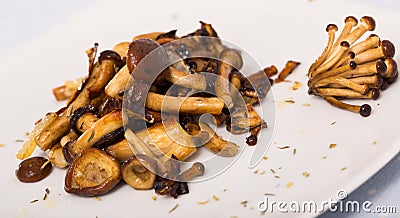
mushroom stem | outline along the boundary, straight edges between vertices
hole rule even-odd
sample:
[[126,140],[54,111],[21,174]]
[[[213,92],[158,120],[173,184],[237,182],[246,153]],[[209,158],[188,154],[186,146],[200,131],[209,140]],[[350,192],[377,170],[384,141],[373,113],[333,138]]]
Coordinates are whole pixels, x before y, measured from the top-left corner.
[[312,91],[317,95],[325,97],[327,96],[331,96],[343,98],[347,98],[366,99],[371,99],[375,100],[379,98],[380,94],[379,90],[374,88],[369,91],[365,94],[363,95],[358,92],[349,89],[337,88],[317,88]]
[[180,175],[180,179],[184,181],[188,181],[196,177],[204,175],[205,170],[205,166],[203,164],[199,162],[195,162],[191,167],[182,173]]
[[381,43],[380,37],[374,34],[371,34],[367,39],[350,47],[349,52],[354,52],[355,55],[360,54],[360,53],[370,49],[378,47]]
[[383,40],[380,46],[376,48],[370,49],[356,55],[354,61],[358,64],[366,63],[372,61],[382,58],[391,58],[394,56],[395,52],[395,48],[393,44],[389,41],[387,40]]
[[204,75],[198,74],[192,74],[177,70],[177,69],[173,67],[169,67],[165,75],[165,79],[174,84],[177,85],[184,87],[191,88],[204,91],[207,87],[206,79],[205,79]]
[[356,69],[346,71],[339,74],[337,75],[339,75],[346,78],[351,78],[356,77],[367,76],[371,75],[376,74],[384,75],[386,73],[387,69],[387,67],[384,61],[379,60],[377,61],[371,62],[360,65],[358,65]]
[[332,76],[334,77],[329,77],[321,80],[316,83],[315,86],[315,87],[319,87],[326,86],[330,84],[337,84],[342,85],[355,91],[363,95],[367,93],[369,89],[369,86],[364,84],[359,84],[352,81],[348,79],[344,78],[340,76]]
[[348,41],[347,42],[351,45],[361,37],[365,32],[374,30],[376,25],[375,26],[375,21],[372,17],[366,16],[365,16],[360,19],[361,22],[356,29],[355,29],[346,37],[342,40]]
[[338,29],[336,25],[333,24],[329,24],[326,29],[326,30],[328,33],[328,42],[323,52],[311,66],[310,66],[308,75],[311,77],[316,68],[318,68],[326,59],[327,58],[329,53],[330,53],[333,46],[333,44],[335,40],[335,33]]
[[231,95],[230,89],[229,76],[231,72],[234,68],[239,69],[243,66],[243,61],[240,52],[236,50],[232,49],[226,49],[221,53],[220,57],[220,61],[218,69],[219,75],[220,76],[216,78],[215,83],[215,92],[218,97],[222,99],[225,104],[228,108],[232,108],[233,106],[232,93]]
[[[343,28],[341,33],[334,44],[333,48],[334,47],[335,48],[340,45],[338,44],[341,42],[349,35],[351,31],[358,23],[357,19],[353,16],[349,16],[345,18],[345,25]],[[332,55],[333,51],[332,49],[329,55]]]
[[300,62],[290,60],[290,61],[287,62],[285,66],[279,74],[277,79],[275,79],[275,82],[280,82],[285,81],[286,77],[293,72],[294,69],[299,65],[300,65]]
[[134,79],[129,72],[129,71],[126,64],[125,66],[121,68],[118,72],[110,81],[105,88],[105,92],[108,96],[113,97],[120,97],[121,93],[125,90],[126,86],[127,85],[129,80],[132,80],[132,83]]
[[351,51],[347,52],[347,55],[346,55],[339,60],[332,68],[333,69],[335,69],[343,65],[344,63],[352,61],[355,57],[355,53]]
[[340,43],[340,47],[339,50],[335,56],[331,57],[324,62],[320,67],[316,69],[313,75],[317,75],[323,72],[328,70],[339,61],[348,49],[349,49],[350,45],[347,41],[343,41]]
[[350,111],[355,113],[359,113],[360,115],[364,117],[368,117],[370,115],[371,111],[372,110],[370,105],[366,104],[364,104],[361,106],[348,104],[340,101],[334,97],[328,96],[324,96],[324,99],[333,106]]
[[311,78],[310,79],[308,82],[308,86],[311,87],[315,85],[315,83],[322,79],[327,78],[333,76],[339,75],[339,74],[347,71],[356,69],[357,65],[356,63],[352,61],[349,64],[327,71],[316,76]]
[[224,106],[224,102],[218,98],[214,97],[209,98],[195,97],[180,97],[166,96],[150,92],[149,91],[146,101],[146,108],[156,111],[167,112],[178,112],[192,114],[202,114],[206,113],[215,114],[221,114]]

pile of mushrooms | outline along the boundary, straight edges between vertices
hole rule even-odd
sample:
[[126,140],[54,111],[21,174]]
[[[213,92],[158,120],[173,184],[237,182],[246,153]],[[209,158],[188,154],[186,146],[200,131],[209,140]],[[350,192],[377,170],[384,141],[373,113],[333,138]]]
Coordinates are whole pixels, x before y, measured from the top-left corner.
[[[86,51],[89,58],[89,74],[85,77],[56,88],[52,90],[57,100],[68,100],[66,107],[47,115],[36,123],[35,127],[16,156],[23,161],[16,173],[21,182],[34,182],[42,179],[49,174],[52,165],[61,168],[68,168],[65,179],[65,191],[79,196],[95,196],[107,193],[122,180],[136,190],[155,189],[156,193],[176,197],[189,192],[186,182],[204,174],[205,168],[202,163],[196,162],[188,169],[182,172],[178,161],[183,161],[203,147],[220,156],[231,157],[238,153],[239,146],[218,136],[208,124],[198,120],[203,113],[214,115],[216,125],[226,125],[228,130],[235,134],[251,132],[251,144],[255,145],[257,134],[267,125],[252,107],[267,95],[269,84],[259,80],[261,72],[247,78],[238,71],[243,64],[240,52],[222,45],[215,30],[208,24],[201,22],[201,28],[181,38],[188,38],[187,44],[173,43],[181,37],[176,36],[176,31],[147,33],[134,37],[132,41],[118,43],[113,49],[101,52],[96,62],[98,44]],[[160,54],[160,63],[174,56],[179,56],[183,59],[169,66],[152,82],[150,72],[134,73],[142,59],[163,44],[168,45]],[[216,54],[219,59],[205,58],[184,58],[187,48],[197,43],[201,45],[201,52]],[[28,158],[33,152],[36,146],[45,151],[49,160],[45,160],[41,157]],[[174,111],[179,111],[180,120],[170,119],[162,120],[163,116]],[[204,44],[200,36],[216,37],[216,43]],[[183,145],[170,138],[171,133],[184,141]],[[208,89],[215,89],[216,96],[211,96],[204,92]],[[205,77],[204,72],[220,76],[216,79]],[[164,92],[173,85],[178,87],[174,93]],[[244,102],[240,105],[236,100],[239,95],[244,96]],[[34,179],[26,177],[26,172],[37,175]],[[128,124],[124,122],[123,111],[128,115]],[[125,93],[132,94],[130,99],[123,99]],[[196,90],[197,94],[190,96],[191,90]],[[145,122],[145,126],[135,125],[140,122]],[[129,105],[129,110],[123,107],[123,103]],[[129,81],[133,81],[133,86],[127,86]],[[252,81],[257,87],[248,86]]]
[[364,40],[356,43],[366,32],[375,30],[375,21],[372,17],[366,16],[362,17],[359,22],[355,17],[351,16],[345,18],[345,24],[342,31],[339,36],[335,39],[335,34],[339,28],[334,24],[329,24],[326,29],[328,33],[328,43],[320,57],[309,67],[308,78],[309,93],[323,98],[332,105],[342,109],[357,113],[364,117],[368,117],[372,111],[371,106],[367,104],[360,105],[354,105],[341,101],[341,99],[378,99],[380,95],[380,91],[388,88],[390,84],[394,83],[398,77],[397,65],[393,58],[395,54],[395,46],[389,40],[382,40],[377,35],[373,34],[368,37]]

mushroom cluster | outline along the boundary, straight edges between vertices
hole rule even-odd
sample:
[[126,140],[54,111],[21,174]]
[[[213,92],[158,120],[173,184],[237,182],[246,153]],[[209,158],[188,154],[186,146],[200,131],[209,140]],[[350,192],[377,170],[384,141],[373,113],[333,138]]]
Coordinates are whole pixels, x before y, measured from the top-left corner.
[[[178,37],[175,30],[163,33],[157,32],[135,36],[131,42],[118,43],[113,50],[102,51],[97,59],[98,44],[86,51],[89,59],[89,75],[85,77],[56,88],[52,90],[57,100],[68,100],[66,107],[56,112],[48,114],[38,122],[16,156],[24,161],[17,173],[21,181],[38,181],[48,175],[52,165],[61,168],[68,168],[65,179],[65,191],[79,196],[95,196],[107,193],[122,180],[136,190],[154,189],[156,193],[176,197],[189,192],[186,182],[204,174],[205,166],[199,162],[194,163],[192,167],[182,172],[178,161],[184,161],[202,147],[222,157],[233,157],[239,152],[239,146],[220,137],[201,117],[204,113],[212,114],[216,125],[225,125],[228,130],[235,134],[251,132],[251,139],[248,144],[254,145],[261,129],[266,128],[266,124],[253,107],[266,97],[270,85],[264,72],[259,72],[247,78],[239,72],[243,62],[240,51],[224,46],[212,26],[201,22],[201,28],[183,37]],[[27,159],[37,147],[46,152],[49,160]],[[159,65],[162,66],[171,59],[175,60],[158,74],[153,69]],[[156,59],[149,63],[143,60],[155,52]],[[200,52],[202,55],[188,58],[188,53]],[[26,172],[36,175],[34,179],[25,178]],[[178,112],[178,119],[174,119],[173,112]],[[214,38],[208,42],[204,37]]]
[[309,68],[308,77],[309,93],[323,98],[332,105],[342,109],[357,113],[364,117],[368,117],[372,110],[370,104],[356,105],[343,102],[342,99],[378,99],[381,91],[386,89],[397,80],[398,76],[397,65],[393,58],[395,54],[395,46],[389,40],[382,40],[377,35],[372,34],[362,41],[356,43],[366,32],[375,30],[375,21],[372,17],[366,16],[362,17],[359,22],[354,16],[348,16],[345,20],[345,24],[339,36],[335,40],[335,34],[339,28],[334,24],[329,24],[326,29],[328,36],[328,42],[323,52]]

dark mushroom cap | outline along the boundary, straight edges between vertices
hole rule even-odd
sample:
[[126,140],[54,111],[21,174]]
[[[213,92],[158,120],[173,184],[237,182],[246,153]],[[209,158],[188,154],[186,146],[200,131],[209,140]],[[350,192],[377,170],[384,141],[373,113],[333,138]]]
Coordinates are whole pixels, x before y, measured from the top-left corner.
[[338,31],[338,29],[337,25],[333,24],[328,24],[326,28],[326,32],[334,31],[334,32]]
[[[18,168],[15,172],[16,175],[19,181],[27,183],[30,183],[37,182],[47,177],[50,173],[52,169],[52,164],[50,163],[45,163],[49,160],[43,157],[32,157],[27,159],[26,159],[20,163]],[[46,164],[45,166],[43,165]]]
[[87,106],[76,109],[73,113],[70,118],[70,124],[73,131],[79,135],[83,133],[76,127],[76,125],[80,117],[87,113],[91,113],[97,115],[98,111],[98,108],[92,105],[87,105]]
[[397,63],[391,58],[389,58],[385,60],[385,63],[387,67],[387,71],[386,72],[383,76],[386,78],[389,78],[395,76],[395,73],[396,75],[398,70],[397,67]]
[[368,117],[371,113],[372,109],[370,105],[366,104],[363,104],[360,108],[360,112],[359,110],[360,115],[364,117]]
[[376,62],[376,67],[377,73],[381,75],[382,76],[384,76],[387,70],[387,67],[384,61],[379,60],[379,61]]
[[358,24],[358,20],[353,16],[349,16],[345,18],[345,23],[351,23],[353,27],[357,25]]
[[394,44],[387,40],[383,40],[381,43],[381,47],[384,55],[386,58],[390,58],[394,57],[395,53],[395,48]]
[[243,62],[242,57],[239,50],[234,49],[226,49],[220,54],[220,58],[221,60],[226,62],[231,65],[237,69],[239,69],[243,66]]
[[371,31],[375,30],[376,25],[375,21],[372,17],[368,16],[364,16],[361,18],[361,22],[366,24],[368,28],[369,31]]
[[380,91],[378,89],[374,88],[370,89],[372,93],[372,98],[373,100],[377,100],[380,96]]

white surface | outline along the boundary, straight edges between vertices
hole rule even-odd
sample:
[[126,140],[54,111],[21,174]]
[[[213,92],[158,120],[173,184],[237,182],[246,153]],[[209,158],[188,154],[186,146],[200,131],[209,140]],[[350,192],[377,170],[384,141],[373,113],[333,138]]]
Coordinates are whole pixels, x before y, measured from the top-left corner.
[[[256,166],[259,172],[266,170],[266,175],[256,175],[246,166],[252,149],[246,149],[240,160],[222,175],[209,181],[190,185],[191,193],[176,200],[159,197],[156,202],[151,201],[152,192],[138,192],[124,186],[105,196],[99,201],[89,198],[80,198],[66,194],[63,190],[63,170],[55,169],[48,179],[36,184],[22,184],[17,181],[13,173],[18,163],[14,155],[20,144],[13,141],[24,137],[24,133],[32,128],[32,123],[48,111],[55,110],[61,105],[54,102],[50,89],[66,80],[83,76],[86,71],[86,58],[83,51],[97,41],[103,50],[122,40],[129,40],[133,35],[145,32],[178,28],[180,35],[198,28],[198,19],[213,23],[220,36],[237,44],[252,54],[263,67],[275,64],[280,70],[288,59],[298,60],[303,63],[290,78],[306,84],[305,73],[309,65],[320,53],[326,42],[325,26],[331,21],[342,27],[344,17],[351,14],[360,17],[367,14],[376,18],[378,27],[376,31],[381,37],[390,39],[396,44],[400,33],[392,29],[393,21],[399,18],[392,7],[363,4],[358,1],[349,2],[343,0],[330,4],[320,1],[261,1],[246,5],[234,5],[230,3],[229,11],[223,3],[202,1],[201,5],[208,6],[206,10],[196,11],[197,5],[173,4],[169,2],[146,5],[143,1],[141,6],[124,3],[99,2],[81,11],[75,16],[69,16],[48,31],[33,40],[21,38],[24,42],[18,49],[10,48],[0,61],[3,76],[0,97],[5,99],[0,117],[2,121],[0,143],[6,144],[1,149],[2,196],[8,200],[1,204],[2,213],[8,217],[52,217],[56,214],[63,217],[124,217],[141,214],[150,217],[186,217],[190,214],[196,217],[231,217],[253,217],[258,215],[255,204],[264,198],[264,193],[275,193],[273,200],[309,200],[322,201],[336,197],[336,192],[341,189],[350,192],[370,177],[399,151],[399,137],[396,129],[387,123],[397,123],[400,118],[392,115],[396,112],[400,102],[394,100],[400,87],[396,84],[383,94],[379,101],[370,103],[375,109],[370,118],[365,119],[351,113],[334,109],[318,98],[307,96],[305,86],[296,91],[289,91],[291,83],[274,86],[274,94],[276,98],[277,127],[271,148],[268,154],[269,159]],[[41,199],[47,186],[52,190],[48,200],[30,204],[32,199]],[[297,154],[292,156],[292,149],[281,150],[276,147],[289,145],[297,150]],[[292,97],[297,103],[285,106],[281,101]],[[177,202],[179,206],[172,214],[167,213]],[[272,167],[281,178],[277,180],[270,171]],[[328,149],[330,142],[339,144],[335,149]],[[306,179],[301,175],[305,170],[312,175]],[[220,202],[214,202],[211,195],[219,196]],[[293,187],[289,189],[284,186],[289,182],[294,182]],[[195,204],[208,199],[210,203],[206,205]],[[245,209],[240,202],[245,200],[249,202]],[[303,107],[301,103],[311,103],[311,108]],[[54,25],[45,18],[48,25]],[[334,121],[338,122],[334,125],[329,125]],[[388,201],[388,205],[397,203]],[[344,172],[341,167],[348,167]]]

